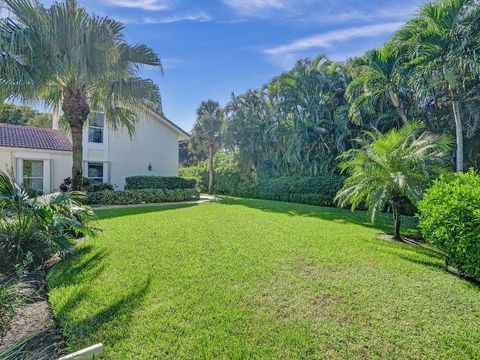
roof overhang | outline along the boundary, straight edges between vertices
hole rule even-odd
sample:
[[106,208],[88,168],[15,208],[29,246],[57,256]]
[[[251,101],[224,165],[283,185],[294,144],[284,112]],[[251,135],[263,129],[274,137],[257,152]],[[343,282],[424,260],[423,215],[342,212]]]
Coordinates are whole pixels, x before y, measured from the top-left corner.
[[172,130],[176,133],[179,141],[180,142],[188,141],[190,138],[190,134],[181,128],[166,117],[162,114],[157,112],[151,111],[149,113],[163,124]]

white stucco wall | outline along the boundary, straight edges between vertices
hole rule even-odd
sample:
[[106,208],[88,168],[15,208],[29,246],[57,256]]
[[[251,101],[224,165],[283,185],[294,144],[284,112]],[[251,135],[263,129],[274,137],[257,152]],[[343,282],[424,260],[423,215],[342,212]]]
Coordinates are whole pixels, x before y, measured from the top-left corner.
[[[178,132],[174,130],[153,116],[149,118],[143,116],[137,126],[135,136],[132,140],[125,129],[112,130],[106,127],[104,137],[104,144],[89,144],[87,140],[84,144],[85,173],[88,162],[104,162],[104,180],[112,184],[117,190],[123,190],[125,185],[125,178],[129,176],[141,175],[178,176]],[[153,170],[147,170],[150,163]],[[88,138],[87,132],[83,138]]]
[[48,193],[58,191],[60,185],[66,177],[71,176],[72,160],[71,152],[56,151],[16,148],[0,147],[0,169],[4,171],[10,171],[10,169],[13,165],[14,172],[16,179],[19,183],[22,183],[21,164],[21,160],[40,160],[44,161],[44,187],[43,192]]

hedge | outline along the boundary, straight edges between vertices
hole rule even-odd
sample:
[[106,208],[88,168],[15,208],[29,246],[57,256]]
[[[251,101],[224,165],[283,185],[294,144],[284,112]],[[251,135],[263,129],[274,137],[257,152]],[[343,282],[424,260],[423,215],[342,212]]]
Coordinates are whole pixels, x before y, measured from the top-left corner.
[[194,189],[176,189],[172,190],[156,189],[144,189],[142,190],[108,191],[92,192],[86,194],[86,203],[92,205],[123,205],[149,203],[153,203],[176,202],[198,200],[199,198],[199,193]]
[[[337,192],[342,186],[344,178],[336,174],[326,173],[313,177],[289,176],[282,176],[265,179],[258,179],[251,176],[242,176],[237,172],[227,168],[219,166],[216,170],[215,175],[214,189],[216,194],[225,195],[292,202],[316,205],[329,206],[334,206],[333,200]],[[201,163],[195,166],[181,168],[179,173],[183,176],[194,177],[197,181],[198,190],[205,193],[208,177],[207,164]]]
[[[329,174],[325,174],[317,177],[278,177],[269,179],[255,180],[247,180],[229,189],[227,195],[273,200],[292,202],[325,206],[334,206],[333,201],[335,195],[342,185],[343,178],[337,175]],[[217,192],[221,193],[225,193],[226,188],[222,189],[217,187]],[[231,182],[237,181],[230,177]]]
[[446,259],[446,264],[455,268],[461,273],[480,280],[480,177],[475,171],[471,170],[467,173],[460,173],[444,175],[435,181],[432,187],[427,190],[422,201],[418,203],[420,221],[419,226],[425,238],[431,243],[445,253]]
[[125,190],[131,190],[154,189],[165,189],[169,190],[180,189],[194,189],[196,186],[196,179],[188,179],[180,177],[172,177],[150,176],[133,176],[126,178],[126,183]]

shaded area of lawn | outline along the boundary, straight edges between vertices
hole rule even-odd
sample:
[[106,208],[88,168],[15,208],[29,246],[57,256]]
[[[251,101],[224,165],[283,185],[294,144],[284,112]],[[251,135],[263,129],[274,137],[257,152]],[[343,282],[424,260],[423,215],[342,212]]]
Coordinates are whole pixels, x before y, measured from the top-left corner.
[[[99,342],[106,344],[107,357],[113,359],[192,358],[472,358],[480,356],[480,291],[478,287],[446,273],[441,259],[429,249],[379,240],[377,234],[391,229],[389,216],[382,217],[375,226],[368,223],[365,213],[267,201],[229,198],[219,203],[152,208],[99,211],[99,223],[104,231],[97,239],[89,239],[82,243],[76,253],[54,268],[49,277],[50,298],[55,314],[60,321],[73,350]],[[405,231],[413,232],[414,219],[405,218]]]

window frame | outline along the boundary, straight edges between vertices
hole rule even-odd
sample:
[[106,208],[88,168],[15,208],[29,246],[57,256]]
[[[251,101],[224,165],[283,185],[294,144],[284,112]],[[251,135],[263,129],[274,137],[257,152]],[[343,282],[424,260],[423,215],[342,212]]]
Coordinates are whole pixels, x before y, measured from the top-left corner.
[[[102,162],[97,162],[93,161],[91,162],[87,162],[87,177],[90,181],[91,180],[96,183],[104,183],[105,179],[104,168],[104,163]],[[96,166],[101,166],[102,175],[100,178],[99,176],[93,177],[90,176],[90,172],[89,169],[91,165]]]
[[[42,191],[44,190],[45,182],[45,164],[43,160],[31,159],[22,159],[22,185],[24,188],[31,189],[38,191]],[[41,163],[42,165],[42,175],[41,177],[37,176],[32,176],[33,174],[33,163]],[[31,171],[32,175],[30,176],[26,176],[25,171],[25,163],[28,163],[29,161],[32,165],[31,166]],[[34,188],[33,185],[33,180],[38,180],[41,179],[41,189]],[[30,180],[32,186],[27,187],[26,180]]]
[[[91,119],[89,117],[88,122],[88,143],[90,144],[94,144],[103,145],[105,142],[105,130],[104,132],[105,126],[105,122],[103,113],[99,113],[94,116],[98,119],[100,115],[102,120],[102,125],[92,125]],[[100,142],[96,141],[92,141],[92,138],[94,138],[93,134],[98,131],[100,132],[101,140]]]

